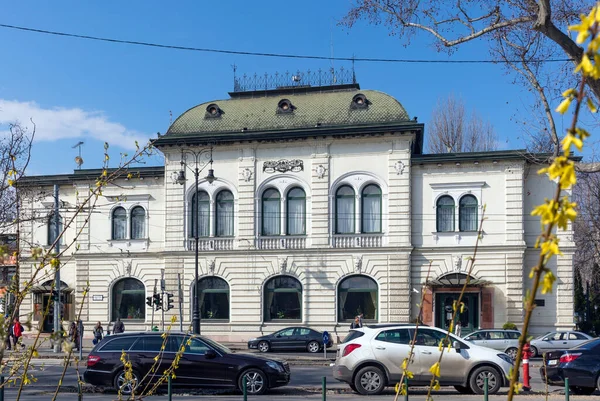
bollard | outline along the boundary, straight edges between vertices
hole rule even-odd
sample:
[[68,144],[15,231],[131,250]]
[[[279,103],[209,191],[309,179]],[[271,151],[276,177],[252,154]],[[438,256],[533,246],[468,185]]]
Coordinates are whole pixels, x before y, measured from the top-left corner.
[[242,379],[243,400],[243,401],[247,401],[247,378],[245,374]]
[[81,382],[78,381],[78,401],[82,401],[83,396],[81,386]]
[[324,375],[322,378],[322,401],[326,401],[326,378]]
[[168,401],[172,401],[172,377],[170,373],[168,376]]
[[569,386],[569,379],[567,378],[565,378],[565,401],[569,401],[570,397]]
[[525,391],[529,391],[531,390],[530,381],[531,377],[529,375],[529,359],[531,355],[530,344],[526,343],[523,348],[523,389]]
[[0,388],[0,401],[4,401],[4,389],[5,391],[4,382],[4,376],[0,376],[0,383],[2,386]]
[[488,391],[489,391],[488,384],[488,377],[485,377],[484,380],[484,401],[488,401],[488,396],[489,398]]
[[404,397],[405,401],[409,401],[408,386],[408,379],[405,375],[404,380],[404,384],[406,392]]

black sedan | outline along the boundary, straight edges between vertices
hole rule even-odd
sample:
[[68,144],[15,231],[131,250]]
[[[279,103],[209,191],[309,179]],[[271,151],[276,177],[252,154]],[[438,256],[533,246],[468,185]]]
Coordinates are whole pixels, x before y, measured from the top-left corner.
[[[261,352],[267,352],[271,350],[307,350],[308,352],[315,353],[323,349],[323,333],[307,327],[290,327],[278,331],[274,333],[251,339],[248,342],[248,349],[257,349]],[[327,348],[333,345],[331,338],[328,339]]]
[[[251,354],[233,353],[226,347],[208,338],[181,333],[170,333],[165,339],[160,332],[139,332],[118,334],[106,337],[92,349],[87,359],[87,368],[84,374],[84,381],[92,385],[113,387],[125,395],[142,392],[144,388],[150,388],[146,383],[157,383],[164,371],[171,366],[178,352],[181,354],[172,384],[179,387],[225,389],[242,389],[245,380],[248,394],[262,394],[271,388],[287,385],[290,380],[290,371],[288,362]],[[126,352],[132,368],[132,378],[127,377],[121,358],[122,351]],[[184,350],[181,355],[182,346]]]
[[564,386],[565,378],[569,378],[569,390],[575,394],[588,395],[593,393],[597,387],[600,391],[600,337],[584,343],[565,351],[555,351],[546,353],[545,365],[540,368],[541,378],[551,385],[557,385]]

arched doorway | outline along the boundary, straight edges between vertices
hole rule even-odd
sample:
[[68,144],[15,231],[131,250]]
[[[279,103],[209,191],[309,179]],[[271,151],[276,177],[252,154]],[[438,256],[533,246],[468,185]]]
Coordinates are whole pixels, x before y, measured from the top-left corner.
[[116,321],[118,317],[122,320],[128,319],[133,320],[144,320],[146,307],[145,300],[146,292],[144,284],[139,279],[129,277],[123,278],[115,282],[111,290],[111,321]]
[[[53,331],[54,325],[54,301],[52,297],[53,280],[49,280],[38,286],[33,286],[32,291],[34,298],[34,320],[38,321],[43,320],[42,328],[42,332],[49,333]],[[73,301],[72,293],[73,289],[69,287],[65,282],[61,281],[60,284],[60,291],[61,311],[60,315],[63,321],[68,321],[74,318],[72,309]]]
[[[461,301],[464,305],[461,312],[459,304],[454,322],[454,326],[460,321],[462,336],[478,329],[493,325],[493,305],[490,300],[493,289],[488,287],[491,282],[460,272],[449,272],[441,275],[426,284],[431,292],[426,295],[424,305],[432,308],[431,312],[424,311],[424,319],[424,324],[432,324],[437,327],[448,330],[452,321],[454,303],[458,301],[461,290],[468,278],[468,284]],[[430,316],[430,322],[425,317]]]

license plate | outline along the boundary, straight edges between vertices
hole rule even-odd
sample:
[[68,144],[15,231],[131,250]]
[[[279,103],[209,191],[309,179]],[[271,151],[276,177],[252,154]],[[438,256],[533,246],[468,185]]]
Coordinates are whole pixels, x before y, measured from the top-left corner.
[[557,365],[558,361],[559,360],[549,360],[548,363],[548,365]]

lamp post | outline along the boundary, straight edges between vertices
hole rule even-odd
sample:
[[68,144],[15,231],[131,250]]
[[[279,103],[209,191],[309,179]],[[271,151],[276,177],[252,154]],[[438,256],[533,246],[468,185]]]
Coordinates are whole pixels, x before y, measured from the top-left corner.
[[[194,334],[200,334],[200,320],[199,299],[198,282],[199,252],[199,228],[198,197],[199,175],[206,166],[210,165],[209,171],[205,179],[210,184],[215,181],[214,171],[212,167],[213,162],[212,155],[213,148],[212,147],[200,149],[196,151],[189,149],[181,149],[181,168],[175,181],[181,185],[185,185],[186,179],[185,174],[186,168],[193,172],[195,179],[195,211],[196,215],[192,222],[195,222],[195,226],[192,226],[193,236],[195,244],[195,263],[194,267],[195,271],[195,283],[193,289],[193,301],[194,299],[192,321]],[[192,156],[194,163],[193,169],[186,164],[186,156]]]

